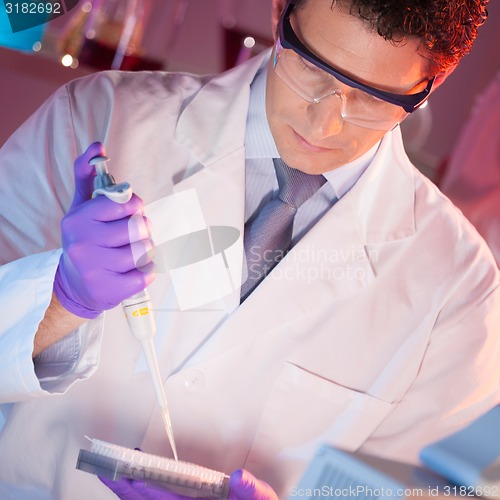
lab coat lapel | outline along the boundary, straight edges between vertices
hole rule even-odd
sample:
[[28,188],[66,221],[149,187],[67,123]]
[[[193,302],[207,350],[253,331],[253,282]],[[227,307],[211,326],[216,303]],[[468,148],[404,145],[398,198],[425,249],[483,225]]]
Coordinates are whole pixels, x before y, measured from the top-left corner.
[[[189,189],[194,189],[198,198],[207,228],[212,229],[216,227],[236,230],[239,236],[237,241],[229,248],[225,248],[224,258],[230,269],[233,292],[225,297],[223,306],[228,313],[239,305],[239,289],[241,282],[241,276],[243,257],[243,240],[245,200],[245,162],[244,149],[240,148],[213,162],[211,166],[182,181],[174,187],[175,192],[180,192]],[[226,260],[232,259],[230,263]]]
[[[241,274],[243,267],[243,237],[245,201],[245,163],[244,140],[250,92],[250,84],[259,68],[266,63],[267,55],[263,54],[243,66],[208,81],[183,110],[178,120],[174,138],[196,161],[192,161],[180,178],[175,179],[174,194],[189,190],[195,191],[207,228],[224,226],[235,229],[239,234],[238,240],[224,256],[225,261],[232,259],[229,265],[237,276],[232,275],[233,290],[218,300],[187,311],[176,310],[177,305],[173,286],[168,277],[163,276],[163,285],[159,286],[157,320],[158,328],[161,333],[156,340],[157,351],[163,353],[165,364],[171,370],[178,368],[201,346],[209,342],[217,328],[239,305]],[[214,126],[214,117],[219,119]],[[175,343],[175,352],[171,349]]]
[[[194,173],[187,172],[183,179],[178,180],[174,188],[176,193],[189,189],[195,189],[207,227],[222,226],[233,228],[238,231],[240,238],[232,250],[232,255],[224,254],[225,259],[232,258],[232,269],[233,293],[225,299],[225,306],[231,310],[238,307],[243,253],[243,239],[245,188],[245,162],[244,143],[250,93],[250,85],[257,72],[267,61],[268,53],[263,54],[244,65],[210,80],[201,89],[183,111],[179,118],[175,133],[175,139],[199,161]],[[214,126],[214,116],[220,118]],[[234,276],[237,268],[239,276]]]

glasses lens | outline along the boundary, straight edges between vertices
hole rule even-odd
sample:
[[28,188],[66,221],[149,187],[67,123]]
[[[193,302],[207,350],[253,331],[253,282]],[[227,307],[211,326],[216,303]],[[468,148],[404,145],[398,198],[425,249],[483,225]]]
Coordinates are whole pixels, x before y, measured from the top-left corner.
[[408,114],[401,107],[381,100],[359,89],[350,89],[347,93],[346,115],[345,120],[360,126],[380,130],[390,130],[397,124]]
[[363,90],[352,88],[340,82],[333,76],[304,58],[293,50],[282,48],[278,40],[276,47],[276,56],[275,71],[279,78],[292,90],[302,98],[311,103],[318,103],[329,96],[335,95],[342,96],[342,116],[344,120],[356,125],[377,130],[390,130],[408,114],[399,106],[391,104],[371,95]]
[[306,60],[294,51],[280,48],[279,52],[277,56],[278,62],[275,68],[277,75],[293,90],[300,96],[309,102],[316,102],[330,94],[335,84],[335,79],[327,73]]

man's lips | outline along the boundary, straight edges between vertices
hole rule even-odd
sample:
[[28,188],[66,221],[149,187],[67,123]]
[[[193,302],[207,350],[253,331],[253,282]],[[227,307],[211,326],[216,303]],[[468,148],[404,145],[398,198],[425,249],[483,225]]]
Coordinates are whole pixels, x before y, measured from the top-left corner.
[[308,151],[317,153],[331,151],[331,149],[318,146],[315,145],[306,140],[304,137],[299,134],[293,129],[292,130],[293,134],[296,140],[301,146],[304,149],[308,150]]

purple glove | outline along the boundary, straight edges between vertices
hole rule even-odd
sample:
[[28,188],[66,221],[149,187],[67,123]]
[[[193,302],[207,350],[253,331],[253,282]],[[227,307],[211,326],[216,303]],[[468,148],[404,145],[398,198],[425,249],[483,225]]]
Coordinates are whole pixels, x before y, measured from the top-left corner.
[[99,476],[99,479],[112,491],[116,494],[119,499],[124,500],[193,500],[187,497],[171,493],[163,489],[157,489],[153,486],[146,486],[143,481],[132,480],[124,478],[117,481],[113,481]]
[[[97,317],[104,310],[113,308],[123,300],[141,291],[154,280],[154,265],[151,261],[150,253],[153,247],[149,234],[147,218],[132,215],[143,210],[143,202],[135,195],[125,204],[116,203],[103,196],[91,199],[95,174],[94,167],[88,164],[93,157],[105,154],[104,145],[95,141],[75,162],[75,195],[71,206],[61,223],[63,253],[60,259],[54,282],[54,291],[61,305],[70,312],[78,316],[90,319]],[[136,269],[138,265],[133,255],[141,255],[141,269]]]
[[[278,500],[277,495],[268,484],[255,478],[254,476],[244,469],[238,469],[231,474],[230,479],[230,489],[229,500]],[[190,497],[178,495],[162,490],[147,486],[143,482],[126,479],[122,479],[118,481],[113,481],[100,477],[98,478],[122,500],[190,500]]]
[[230,489],[229,500],[278,500],[278,496],[266,482],[260,480],[244,469],[238,469],[231,474],[230,479]]

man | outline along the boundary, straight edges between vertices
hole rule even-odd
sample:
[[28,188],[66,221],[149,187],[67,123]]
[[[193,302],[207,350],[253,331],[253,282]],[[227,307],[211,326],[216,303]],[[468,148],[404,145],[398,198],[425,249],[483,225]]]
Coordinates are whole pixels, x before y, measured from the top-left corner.
[[[198,78],[187,75],[103,73],[73,83],[60,91],[11,138],[2,152],[2,256],[3,310],[12,312],[2,331],[2,398],[5,423],[0,439],[3,498],[112,498],[112,494],[95,478],[73,468],[85,435],[165,456],[170,451],[148,377],[118,303],[148,285],[156,312],[157,349],[170,406],[179,457],[220,471],[247,470],[233,475],[233,496],[244,498],[284,498],[295,484],[320,443],[416,463],[420,447],[454,431],[495,404],[499,394],[499,272],[485,243],[446,198],[411,166],[403,149],[398,123],[438,86],[468,50],[485,15],[485,2],[433,2],[425,6],[395,1],[385,11],[378,2],[311,0],[287,3],[273,0],[273,23],[277,30],[273,51],[216,78]],[[257,245],[247,244],[262,212],[281,195],[286,166],[271,159],[280,156],[302,180],[290,190],[319,179],[321,185],[296,209],[290,250],[273,269],[248,267],[249,280],[256,273],[266,277],[245,293],[230,290],[203,307],[182,309],[170,274],[154,273],[146,256],[140,274],[131,255],[151,249],[147,221],[131,224],[131,215],[169,196],[195,190],[207,227],[236,227],[241,236],[230,259],[244,269],[244,256],[252,264],[267,260],[268,248],[252,261]],[[117,179],[129,181],[138,195],[121,206],[103,197],[90,199],[93,189],[91,159],[106,152],[111,156],[110,169]],[[130,499],[130,487],[147,499],[149,494],[142,486],[118,483],[117,494]],[[249,472],[258,478],[250,497],[243,492]],[[76,193],[70,182],[72,162],[75,158]],[[164,219],[175,223],[178,214],[166,213]]]

